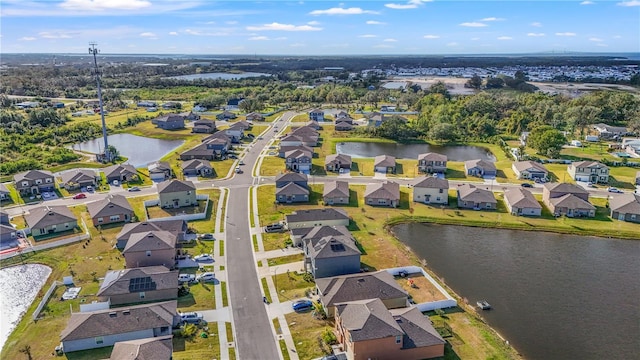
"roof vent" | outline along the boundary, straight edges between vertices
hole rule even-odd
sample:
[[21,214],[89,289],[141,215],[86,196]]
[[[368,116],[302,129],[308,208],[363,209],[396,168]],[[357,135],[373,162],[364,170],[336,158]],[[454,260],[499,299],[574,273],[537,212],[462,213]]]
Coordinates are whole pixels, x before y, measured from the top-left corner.
[[115,312],[110,312],[109,315],[109,317],[113,317],[111,318],[117,317],[117,313]]
[[130,315],[130,310],[128,309],[123,311],[123,315]]

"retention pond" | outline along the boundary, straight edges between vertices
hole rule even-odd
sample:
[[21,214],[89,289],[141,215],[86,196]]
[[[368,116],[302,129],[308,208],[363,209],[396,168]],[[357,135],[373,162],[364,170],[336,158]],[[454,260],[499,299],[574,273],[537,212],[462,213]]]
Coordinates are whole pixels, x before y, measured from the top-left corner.
[[447,146],[442,146],[427,144],[409,144],[387,143],[361,142],[344,142],[336,145],[336,152],[342,154],[346,154],[356,158],[372,158],[379,155],[388,155],[393,156],[399,159],[417,159],[418,155],[424,153],[433,152],[446,155],[449,161],[463,161],[477,159],[482,159],[490,161],[495,161],[495,157],[488,149],[476,146],[461,146],[457,145]]

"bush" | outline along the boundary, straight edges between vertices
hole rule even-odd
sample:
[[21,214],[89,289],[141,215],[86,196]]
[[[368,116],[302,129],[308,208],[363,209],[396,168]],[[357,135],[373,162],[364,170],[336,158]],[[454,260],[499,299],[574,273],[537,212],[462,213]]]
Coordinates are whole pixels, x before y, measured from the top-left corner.
[[308,282],[314,282],[314,278],[312,273],[307,272],[303,274],[303,279]]
[[183,324],[180,329],[180,336],[184,338],[190,338],[194,336],[197,332],[198,328],[195,324],[187,323],[188,324]]
[[337,339],[335,335],[331,329],[326,329],[322,335],[322,338],[325,344],[326,343],[328,345],[333,345],[337,343]]

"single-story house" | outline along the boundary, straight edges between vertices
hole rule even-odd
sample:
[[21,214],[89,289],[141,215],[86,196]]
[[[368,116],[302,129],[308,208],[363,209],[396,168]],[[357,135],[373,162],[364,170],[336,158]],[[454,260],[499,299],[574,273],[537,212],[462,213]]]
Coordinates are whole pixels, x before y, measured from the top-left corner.
[[321,109],[314,109],[310,111],[309,112],[309,119],[313,121],[324,121],[324,111]]
[[161,107],[166,110],[174,109],[178,109],[182,107],[182,104],[178,102],[169,101],[162,104]]
[[195,159],[184,161],[181,165],[182,171],[184,176],[197,176],[206,177],[215,176],[214,170],[211,164],[208,160]]
[[288,229],[305,228],[310,228],[318,226],[348,226],[350,221],[348,214],[343,209],[333,208],[324,208],[320,209],[301,210],[293,212],[293,213],[285,216]]
[[147,233],[151,231],[166,231],[176,235],[178,242],[185,240],[185,238],[188,226],[186,220],[169,219],[171,220],[126,223],[116,237],[116,247],[119,249],[124,249],[131,235],[138,233]]
[[380,298],[361,300],[336,304],[336,312],[335,331],[337,340],[347,354],[348,359],[358,360],[381,359],[408,360],[436,358],[443,358],[446,342],[434,327],[429,318],[424,316],[417,307],[412,307],[388,310]]
[[193,124],[192,133],[213,133],[217,130],[216,126],[215,121],[211,120],[202,119],[195,121]]
[[505,191],[504,196],[505,203],[508,210],[512,215],[539,216],[541,215],[542,207],[530,191],[520,188],[516,188]]
[[189,111],[187,112],[182,112],[178,114],[178,115],[182,116],[185,120],[194,121],[200,120],[200,115],[193,112],[194,111]]
[[287,173],[280,174],[275,177],[276,188],[280,188],[290,183],[294,183],[302,187],[307,188],[308,186],[308,176],[305,174],[293,172],[289,172]]
[[130,222],[134,217],[134,211],[127,198],[122,195],[116,194],[111,194],[104,198],[104,199],[88,203],[87,208],[94,226],[96,226],[121,222]]
[[379,298],[384,304],[387,309],[402,308],[408,306],[408,293],[398,283],[391,274],[384,270],[366,273],[359,273],[316,279],[316,286],[321,302],[326,310],[329,317],[333,317],[336,305],[341,303],[362,300]]
[[216,115],[216,119],[219,120],[226,120],[233,119],[237,118],[237,115],[229,111],[223,111],[223,112]]
[[313,135],[299,134],[292,134],[287,135],[280,140],[280,146],[298,146],[303,145],[311,147],[317,147],[318,137]]
[[493,210],[497,209],[497,201],[492,191],[486,189],[482,189],[470,184],[459,185],[457,189],[457,204],[458,208],[462,208],[478,210],[484,209]]
[[325,168],[327,171],[338,172],[342,169],[350,170],[352,165],[352,159],[350,155],[342,154],[332,154],[325,157]]
[[438,173],[446,173],[447,167],[447,161],[448,159],[446,155],[431,152],[429,153],[418,154],[418,170],[425,173],[429,174]]
[[145,108],[153,107],[157,107],[157,103],[152,101],[140,101],[137,103],[137,107],[147,107]]
[[179,286],[178,277],[178,271],[172,271],[164,266],[149,266],[145,267],[107,271],[98,291],[96,295],[103,301],[109,301],[111,305],[133,304],[134,303],[163,301],[177,299]]
[[603,123],[593,125],[593,129],[598,132],[600,138],[605,138],[605,139],[623,136],[629,133],[626,127],[611,126]]
[[557,216],[564,215],[568,217],[595,217],[596,208],[592,204],[573,194],[566,194],[560,197],[550,198],[546,203],[552,213]]
[[149,164],[148,165],[149,176],[152,181],[163,181],[172,178],[172,170],[170,165],[168,162],[160,161],[156,161]]
[[400,202],[400,195],[399,184],[391,181],[385,181],[381,183],[372,183],[367,185],[364,195],[365,203],[368,205],[377,206],[398,207]]
[[466,175],[481,177],[494,177],[497,175],[497,171],[496,167],[494,163],[486,160],[480,159],[476,159],[472,160],[464,161],[465,171]]
[[345,121],[340,121],[335,123],[335,130],[338,131],[349,131],[353,130],[354,126],[353,124]]
[[413,192],[413,201],[428,204],[448,204],[448,194],[449,184],[448,180],[433,176],[427,176],[421,177],[415,179],[412,184]]
[[349,184],[347,181],[338,180],[334,181],[324,183],[323,196],[323,201],[325,205],[345,204],[349,204],[350,195],[349,190]]
[[609,206],[611,210],[611,217],[618,220],[630,222],[640,223],[640,195],[629,193],[614,195],[609,202]]
[[182,129],[185,128],[185,118],[177,114],[168,114],[170,115],[166,115],[156,118],[151,122],[154,123],[158,126],[156,127],[166,130]]
[[114,179],[120,182],[125,182],[137,179],[139,178],[138,172],[134,166],[129,164],[117,164],[115,165],[109,166],[102,169],[108,183],[113,183]]
[[396,173],[396,159],[394,156],[386,155],[379,155],[374,158],[374,171],[380,173]]
[[337,235],[327,236],[317,240],[304,240],[305,267],[313,274],[314,278],[320,278],[357,273],[360,271],[360,259],[361,253],[354,238],[350,235]]
[[15,189],[22,195],[28,195],[39,194],[42,192],[53,191],[55,187],[54,176],[50,171],[44,170],[29,170],[14,175],[13,177]]
[[131,234],[122,252],[127,268],[131,268],[151,266],[164,266],[171,269],[175,267],[176,250],[177,236],[167,231],[150,231],[145,233],[139,233]]
[[63,351],[67,353],[78,351],[112,346],[118,342],[172,335],[172,328],[178,325],[180,317],[177,313],[177,301],[173,300],[165,302],[146,304],[134,306],[88,312],[78,312],[72,313],[65,329],[61,332],[60,337],[62,343]]
[[195,206],[197,205],[195,185],[191,181],[175,180],[169,180],[158,183],[157,188],[160,201],[160,206],[163,208],[175,208],[191,206]]
[[308,202],[310,193],[308,189],[293,182],[291,182],[282,187],[276,189],[275,195],[277,203],[289,203]]
[[256,112],[253,112],[246,114],[245,119],[248,121],[264,121],[264,116],[261,114]]
[[544,165],[540,163],[532,161],[517,161],[512,164],[512,169],[516,175],[518,179],[548,179],[548,171]]
[[31,230],[31,234],[34,236],[38,236],[72,230],[78,227],[77,217],[65,206],[42,206],[30,210],[25,216],[26,223]]
[[577,181],[597,183],[608,183],[609,177],[609,167],[597,161],[580,161],[571,163],[566,170],[572,178]]
[[79,189],[83,187],[90,186],[96,187],[99,182],[100,177],[95,170],[87,169],[75,169],[64,172],[60,176],[61,180],[60,187],[62,187],[69,191]]
[[148,359],[159,360],[171,360],[173,351],[172,335],[158,337],[116,342],[111,353],[110,360],[144,360]]

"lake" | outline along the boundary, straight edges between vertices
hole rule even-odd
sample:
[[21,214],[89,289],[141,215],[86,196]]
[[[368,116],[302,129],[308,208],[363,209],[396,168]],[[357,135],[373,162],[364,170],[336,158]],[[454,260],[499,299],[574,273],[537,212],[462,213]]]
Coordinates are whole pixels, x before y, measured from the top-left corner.
[[2,314],[2,324],[0,327],[0,350],[3,346],[13,330],[19,323],[22,317],[31,304],[51,273],[51,268],[43,265],[35,264],[27,264],[0,269],[0,314]]
[[[168,140],[143,137],[130,134],[114,134],[107,137],[109,145],[113,145],[119,151],[120,155],[128,158],[128,162],[136,167],[141,167],[158,160],[184,143],[184,140]],[[72,145],[72,149],[93,153],[102,153],[104,146],[104,139],[101,137],[92,140]]]
[[640,351],[640,241],[564,235],[540,232],[505,230],[426,224],[403,224],[393,228],[394,234],[421,258],[425,259],[429,268],[460,296],[472,303],[484,298],[493,306],[493,310],[481,312],[482,317],[520,352],[527,359],[636,359]]
[[336,144],[336,149],[337,153],[350,155],[354,158],[372,158],[379,155],[390,155],[400,159],[417,159],[418,155],[424,153],[432,152],[446,155],[449,161],[463,161],[475,159],[483,159],[491,161],[495,161],[493,154],[487,149],[482,147],[457,145],[453,146],[443,146],[427,144],[409,144],[387,143],[361,142],[345,142]]
[[168,77],[172,79],[185,80],[210,79],[218,79],[227,80],[248,78],[255,77],[267,76],[268,77],[272,76],[271,74],[263,73],[252,72],[234,73],[223,73],[217,72],[215,73],[205,73],[185,75]]

